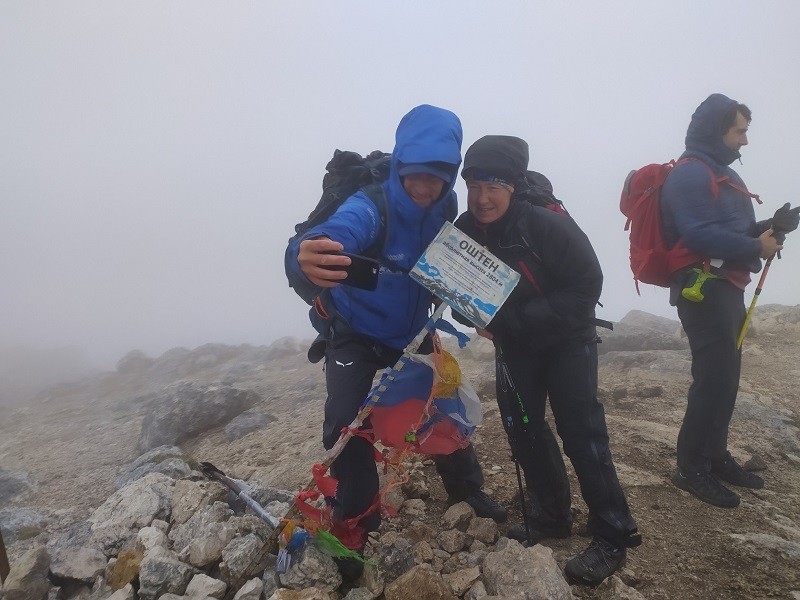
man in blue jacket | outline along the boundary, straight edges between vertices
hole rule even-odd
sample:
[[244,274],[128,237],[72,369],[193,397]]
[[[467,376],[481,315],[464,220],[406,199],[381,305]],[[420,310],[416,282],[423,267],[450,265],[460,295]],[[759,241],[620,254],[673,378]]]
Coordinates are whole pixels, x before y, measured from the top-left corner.
[[[457,200],[453,189],[461,159],[462,128],[458,117],[450,111],[424,104],[411,110],[399,123],[388,179],[382,184],[387,202],[388,224],[377,288],[373,292],[341,284],[347,273],[325,267],[349,265],[350,259],[331,252],[362,254],[381,236],[381,216],[375,204],[361,191],[349,197],[327,221],[314,227],[290,245],[286,256],[295,257],[289,266],[322,291],[327,289],[325,306],[315,313],[312,308],[312,322],[325,340],[325,367],[327,390],[323,436],[324,447],[331,448],[344,428],[350,424],[370,389],[377,370],[392,366],[426,323],[433,296],[407,275],[444,223],[457,215]],[[353,437],[331,467],[339,481],[334,516],[342,520],[364,515],[360,523],[366,532],[377,528],[381,519],[374,503],[379,488],[372,445],[364,438]],[[504,522],[508,511],[482,492],[483,476],[472,445],[447,456],[435,456],[435,462],[451,501],[466,500],[480,515]]]
[[[746,315],[743,293],[753,274],[761,270],[761,259],[771,258],[780,248],[785,234],[797,228],[800,207],[791,209],[789,203],[777,210],[772,219],[756,222],[751,197],[740,177],[729,165],[740,157],[740,148],[748,143],[747,132],[751,117],[750,108],[721,94],[712,94],[695,110],[686,137],[686,150],[666,180],[661,195],[662,220],[668,244],[679,242],[704,260],[674,274],[669,301],[676,306],[692,352],[692,383],[689,389],[687,407],[677,444],[677,469],[672,478],[674,484],[712,505],[730,508],[738,506],[741,497],[720,482],[756,489],[763,487],[763,478],[742,469],[727,449],[728,429],[738,391],[742,352],[735,346]],[[681,293],[691,289],[696,293]]]

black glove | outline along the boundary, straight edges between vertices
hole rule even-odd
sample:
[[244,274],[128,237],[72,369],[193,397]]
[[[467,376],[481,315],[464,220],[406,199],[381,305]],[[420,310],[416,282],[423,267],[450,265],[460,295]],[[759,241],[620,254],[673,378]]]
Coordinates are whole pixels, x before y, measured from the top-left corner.
[[772,220],[772,228],[776,233],[780,232],[785,233],[791,232],[795,230],[800,222],[800,205],[794,208],[790,208],[790,203],[787,203],[777,210]]

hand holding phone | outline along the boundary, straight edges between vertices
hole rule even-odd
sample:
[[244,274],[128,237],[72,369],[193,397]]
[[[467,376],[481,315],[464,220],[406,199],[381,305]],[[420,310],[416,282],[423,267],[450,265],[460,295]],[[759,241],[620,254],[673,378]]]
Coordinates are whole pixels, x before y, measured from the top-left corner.
[[351,259],[350,265],[326,265],[322,267],[328,270],[339,271],[343,271],[347,273],[347,277],[339,281],[339,283],[371,291],[375,290],[377,286],[380,264],[377,260],[364,256],[341,251],[331,253],[341,256],[345,256]]

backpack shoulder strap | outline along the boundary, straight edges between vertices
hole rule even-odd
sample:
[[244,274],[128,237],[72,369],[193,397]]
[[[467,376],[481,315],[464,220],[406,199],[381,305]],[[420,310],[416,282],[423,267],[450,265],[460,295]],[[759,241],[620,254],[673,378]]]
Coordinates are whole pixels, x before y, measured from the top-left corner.
[[759,204],[763,204],[763,202],[758,194],[750,192],[747,188],[732,181],[730,176],[726,175],[718,178],[708,164],[698,158],[688,157],[678,161],[676,165],[693,161],[702,163],[708,170],[711,183],[712,193],[714,200],[718,197],[720,184],[724,184],[742,193],[746,196],[754,200]]
[[380,221],[380,230],[376,239],[370,247],[365,252],[366,255],[374,258],[381,258],[388,238],[389,214],[388,206],[386,196],[382,184],[376,182],[365,186],[361,189],[367,197],[371,200],[378,210]]

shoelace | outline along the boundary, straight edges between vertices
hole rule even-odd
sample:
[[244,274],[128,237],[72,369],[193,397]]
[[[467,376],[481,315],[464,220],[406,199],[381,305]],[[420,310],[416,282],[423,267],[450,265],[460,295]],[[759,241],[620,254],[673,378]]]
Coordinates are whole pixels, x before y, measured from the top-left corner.
[[[618,550],[610,545],[606,542],[599,540],[593,540],[583,554],[585,563],[588,568],[593,571],[601,559],[605,567],[609,568],[612,566],[610,561]],[[596,560],[587,560],[587,557],[592,558]],[[592,552],[593,548],[597,550],[597,552]]]

